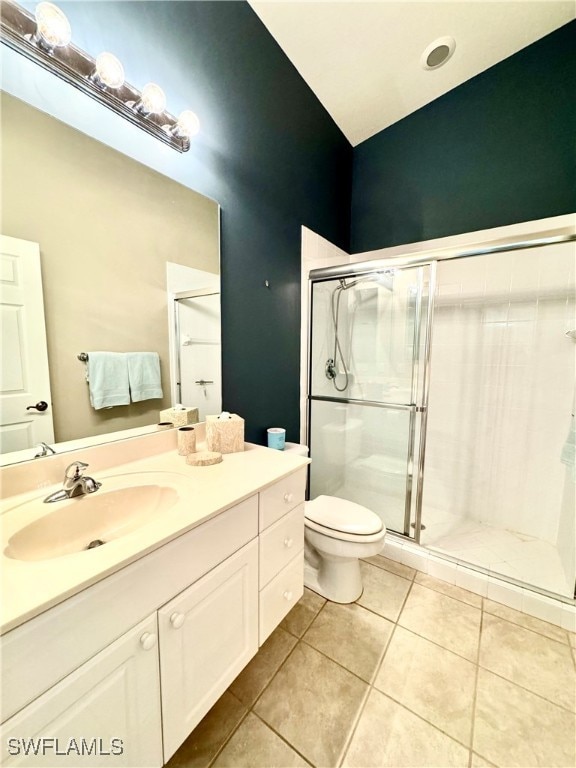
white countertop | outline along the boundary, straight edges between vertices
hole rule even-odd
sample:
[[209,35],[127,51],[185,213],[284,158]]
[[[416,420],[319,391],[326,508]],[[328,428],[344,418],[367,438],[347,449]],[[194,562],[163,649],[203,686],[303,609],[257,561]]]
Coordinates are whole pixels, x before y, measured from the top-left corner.
[[[170,473],[169,484],[178,491],[178,500],[174,505],[134,531],[93,549],[41,560],[20,560],[9,557],[5,554],[11,536],[23,527],[56,510],[59,504],[83,503],[81,498],[45,505],[42,500],[50,493],[62,487],[61,481],[52,485],[35,482],[36,487],[3,499],[0,505],[1,539],[0,588],[2,593],[0,621],[0,635],[8,631],[204,522],[308,464],[310,459],[246,443],[246,451],[224,455],[221,463],[206,467],[190,467],[175,449],[98,470],[97,462],[86,472],[112,490],[126,473]],[[66,455],[66,461],[85,460],[85,452]],[[154,483],[159,476],[143,474],[136,481],[143,482],[147,476]],[[38,465],[31,462],[29,472],[33,475]],[[38,504],[27,503],[38,499]]]

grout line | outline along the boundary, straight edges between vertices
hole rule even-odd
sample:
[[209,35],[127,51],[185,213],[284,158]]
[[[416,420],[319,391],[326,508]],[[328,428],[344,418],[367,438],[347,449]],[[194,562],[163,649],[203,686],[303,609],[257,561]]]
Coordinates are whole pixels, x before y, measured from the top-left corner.
[[215,762],[224,749],[247,717],[251,710],[247,710],[242,716],[237,724],[231,731],[218,748],[214,756],[209,762],[205,768],[210,768]]
[[478,683],[480,667],[480,658],[484,620],[483,600],[482,600],[477,653],[476,652],[475,673],[473,696],[470,729],[470,738],[469,736],[470,745],[469,768],[472,768],[472,761],[474,746],[475,725],[476,717],[476,711],[478,688]]
[[[412,580],[404,599],[396,620],[392,622],[393,626],[392,630],[375,669],[370,682],[368,685],[365,696],[356,716],[347,738],[343,746],[337,765],[341,766],[347,754],[367,704],[368,699],[374,690],[374,683],[377,677],[391,643],[404,607],[411,592],[414,581]],[[364,608],[363,605],[358,607]]]
[[287,739],[265,720],[259,715],[255,712],[251,713],[257,718],[279,738],[294,752],[299,756],[312,768],[314,768],[314,764],[300,751],[291,743]]

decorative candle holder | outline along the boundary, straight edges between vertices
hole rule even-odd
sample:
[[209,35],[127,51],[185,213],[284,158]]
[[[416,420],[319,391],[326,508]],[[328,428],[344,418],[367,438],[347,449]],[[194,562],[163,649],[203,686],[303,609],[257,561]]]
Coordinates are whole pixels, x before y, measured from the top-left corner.
[[196,451],[196,437],[194,427],[187,426],[178,428],[177,438],[178,448],[178,454],[182,456],[186,456]]

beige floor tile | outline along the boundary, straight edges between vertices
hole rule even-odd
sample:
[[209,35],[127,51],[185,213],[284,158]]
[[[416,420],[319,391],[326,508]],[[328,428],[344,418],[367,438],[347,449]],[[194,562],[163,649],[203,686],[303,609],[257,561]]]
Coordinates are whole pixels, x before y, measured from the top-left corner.
[[558,704],[576,712],[576,675],[569,646],[489,614],[484,614],[479,662],[481,666]]
[[266,641],[252,660],[231,685],[229,689],[245,706],[250,708],[277,671],[296,643],[297,638],[278,627]]
[[371,612],[356,604],[343,605],[327,602],[302,639],[369,683],[372,679],[393,629],[394,625],[386,619]]
[[306,768],[310,765],[265,724],[257,717],[250,713],[237,730],[213,764],[213,768]]
[[478,681],[473,750],[496,765],[524,768],[552,768],[558,766],[573,768],[576,763],[576,733],[574,715],[562,708],[556,706],[542,698],[480,668]]
[[388,571],[365,562],[360,562],[364,589],[361,597],[357,600],[358,604],[392,621],[396,621],[401,610],[412,582]]
[[523,613],[488,599],[484,597],[484,611],[544,635],[559,642],[568,643],[568,633],[562,628],[539,619],[528,614]]
[[376,690],[372,690],[343,763],[348,768],[410,768],[448,768],[457,767],[468,768],[469,750]]
[[470,741],[476,671],[476,665],[401,627],[397,626],[374,684],[380,690],[465,745],[469,745]]
[[457,586],[433,577],[421,572],[417,572],[415,579],[416,582],[431,589],[435,590],[478,608],[482,607],[482,597],[462,588]]
[[246,713],[246,708],[227,690],[207,714],[173,756],[167,764],[167,768],[204,768],[209,765],[223,744]]
[[308,628],[326,601],[327,600],[305,587],[303,596],[281,623],[280,627],[291,634],[297,637],[301,637]]
[[364,561],[408,579],[413,580],[416,573],[416,570],[398,562],[385,557],[382,555],[375,555],[375,556],[364,558]]
[[448,596],[415,583],[398,621],[400,625],[472,661],[476,661],[479,639],[481,613],[479,609]]
[[494,768],[494,764],[489,762],[483,758],[479,756],[472,752],[471,761],[471,768]]
[[304,643],[299,643],[255,705],[254,712],[258,715],[312,764],[318,766],[334,766],[347,740],[355,719],[364,699],[368,686],[358,678]]

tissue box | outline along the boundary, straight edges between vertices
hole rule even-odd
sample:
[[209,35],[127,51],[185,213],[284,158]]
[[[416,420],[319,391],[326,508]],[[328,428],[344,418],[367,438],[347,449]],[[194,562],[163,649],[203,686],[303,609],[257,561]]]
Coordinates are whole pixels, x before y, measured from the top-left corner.
[[171,408],[160,411],[160,422],[171,422],[176,428],[180,427],[189,426],[198,423],[199,417],[198,408],[194,407],[186,407],[183,409],[179,409]]
[[206,442],[208,451],[217,452],[224,454],[244,451],[244,419],[235,414],[231,414],[229,419],[220,421],[219,416],[206,416]]

